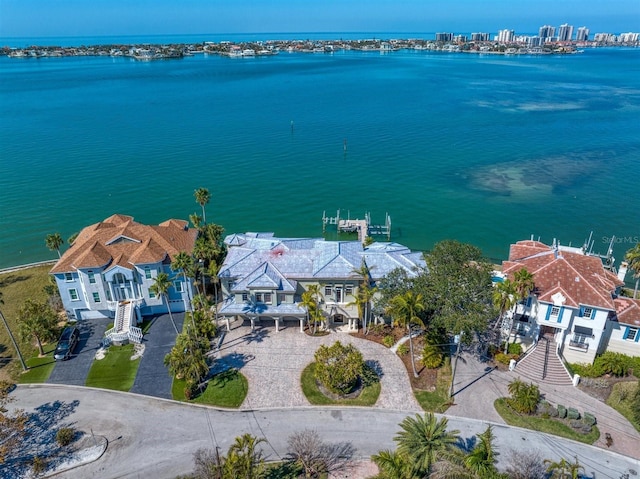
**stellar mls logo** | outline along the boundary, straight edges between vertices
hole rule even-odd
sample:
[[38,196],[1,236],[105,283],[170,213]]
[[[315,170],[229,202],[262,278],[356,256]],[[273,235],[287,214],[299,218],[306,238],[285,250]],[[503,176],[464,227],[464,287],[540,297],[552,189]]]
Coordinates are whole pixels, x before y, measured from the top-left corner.
[[618,237],[616,236],[612,237],[602,236],[602,242],[607,244],[612,242],[612,240],[614,244],[635,244],[640,243],[640,236],[624,236]]

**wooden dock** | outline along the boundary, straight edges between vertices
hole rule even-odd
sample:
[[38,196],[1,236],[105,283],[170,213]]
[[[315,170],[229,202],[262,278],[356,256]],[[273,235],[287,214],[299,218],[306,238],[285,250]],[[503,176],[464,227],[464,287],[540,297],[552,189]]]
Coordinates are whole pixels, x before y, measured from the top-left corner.
[[338,232],[352,233],[357,232],[359,241],[364,243],[368,236],[386,236],[387,240],[390,241],[391,225],[391,219],[389,214],[385,213],[385,224],[373,224],[371,220],[371,216],[368,212],[364,214],[364,219],[351,219],[349,210],[346,219],[341,217],[341,211],[338,209],[335,216],[327,216],[325,211],[323,211],[322,221],[323,223],[323,233],[325,233],[327,225],[335,225]]

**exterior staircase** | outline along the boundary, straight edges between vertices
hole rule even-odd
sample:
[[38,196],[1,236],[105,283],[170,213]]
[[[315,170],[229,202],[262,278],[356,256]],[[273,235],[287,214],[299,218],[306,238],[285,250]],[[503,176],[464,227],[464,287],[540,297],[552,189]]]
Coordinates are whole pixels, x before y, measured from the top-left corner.
[[545,384],[563,386],[572,386],[572,379],[557,354],[557,344],[552,340],[542,337],[532,351],[526,355],[523,359],[518,362],[514,370],[515,374],[536,384]]
[[134,316],[135,312],[133,303],[129,301],[119,302],[116,312],[114,323],[114,327],[105,332],[105,339],[103,342],[105,346],[115,342],[124,342],[128,341],[141,344],[143,335],[141,329],[132,325],[132,320]]

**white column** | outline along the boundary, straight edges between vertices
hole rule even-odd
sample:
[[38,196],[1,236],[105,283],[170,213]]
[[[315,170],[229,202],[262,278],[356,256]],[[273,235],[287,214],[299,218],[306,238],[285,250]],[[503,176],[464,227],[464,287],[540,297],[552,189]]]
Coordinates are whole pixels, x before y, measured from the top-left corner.
[[279,331],[280,318],[276,317],[275,320],[275,322],[276,332],[280,332]]
[[300,332],[303,333],[304,333],[304,318],[300,318]]
[[229,333],[230,329],[230,321],[228,316],[226,316],[225,318],[226,320],[226,324],[227,330]]
[[255,318],[251,317],[253,318],[250,318],[251,326],[251,331],[254,331],[255,327]]

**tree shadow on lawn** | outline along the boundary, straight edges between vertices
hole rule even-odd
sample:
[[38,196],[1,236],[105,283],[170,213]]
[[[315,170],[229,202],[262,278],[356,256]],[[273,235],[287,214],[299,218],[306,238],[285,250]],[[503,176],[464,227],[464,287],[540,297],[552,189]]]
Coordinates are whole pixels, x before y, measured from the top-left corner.
[[[24,435],[20,440],[17,446],[8,453],[5,462],[2,466],[2,477],[6,479],[16,479],[25,477],[30,469],[35,457],[42,459],[46,464],[47,469],[54,468],[71,455],[72,451],[68,448],[61,448],[57,442],[56,437],[58,430],[64,427],[72,427],[74,423],[65,420],[74,413],[79,404],[78,399],[68,403],[61,401],[56,401],[44,404],[36,408],[34,412],[27,413]],[[74,439],[75,442],[81,437],[82,433],[76,432]]]

